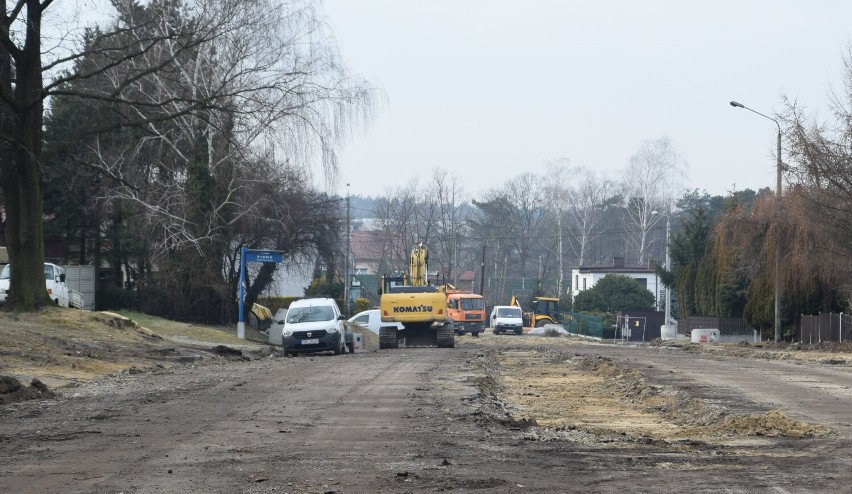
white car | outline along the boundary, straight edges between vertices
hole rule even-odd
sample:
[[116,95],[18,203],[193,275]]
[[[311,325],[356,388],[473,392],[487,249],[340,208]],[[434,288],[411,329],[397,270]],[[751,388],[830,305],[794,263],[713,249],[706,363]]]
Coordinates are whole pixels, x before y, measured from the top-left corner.
[[[66,282],[64,269],[56,264],[48,263],[44,263],[44,273],[47,292],[53,302],[62,307],[69,307],[69,294]],[[10,265],[6,264],[0,271],[0,304],[5,303],[10,284]]]
[[349,319],[348,322],[362,326],[368,329],[378,335],[382,326],[396,326],[398,330],[404,329],[404,326],[398,322],[390,322],[382,323],[380,311],[379,309],[372,309],[370,310],[362,311]]
[[312,298],[293,301],[287,310],[282,329],[282,342],[285,354],[320,352],[330,351],[338,355],[346,352],[345,334],[346,330],[344,323],[345,317],[341,313],[334,299],[328,298]]

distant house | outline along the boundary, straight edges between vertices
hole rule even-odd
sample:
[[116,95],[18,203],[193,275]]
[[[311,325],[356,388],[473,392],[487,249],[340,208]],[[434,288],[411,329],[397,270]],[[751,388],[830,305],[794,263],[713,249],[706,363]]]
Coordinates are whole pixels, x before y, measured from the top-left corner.
[[572,269],[571,273],[572,290],[571,288],[572,299],[582,291],[591,288],[608,274],[616,274],[628,276],[633,278],[652,293],[655,297],[656,306],[660,307],[665,298],[665,288],[654,270],[655,261],[650,261],[645,266],[626,265],[624,257],[614,257],[612,265],[608,266],[583,266]]
[[378,305],[379,299],[378,287],[380,276],[379,270],[383,260],[384,252],[383,236],[381,232],[375,231],[360,230],[351,232],[350,240],[351,256],[351,265],[353,269],[353,284],[351,288],[352,299],[365,298]]
[[456,287],[460,290],[469,292],[474,293],[474,287],[476,283],[476,272],[468,270],[463,272],[459,274],[457,283]]
[[383,238],[380,232],[374,231],[351,231],[350,242],[351,253],[355,274],[372,275],[377,275],[379,267],[383,258]]

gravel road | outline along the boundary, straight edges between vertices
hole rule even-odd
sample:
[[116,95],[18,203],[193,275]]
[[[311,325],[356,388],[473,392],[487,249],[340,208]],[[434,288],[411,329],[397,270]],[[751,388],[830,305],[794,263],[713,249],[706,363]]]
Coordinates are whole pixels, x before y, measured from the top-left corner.
[[405,349],[339,356],[274,357],[107,378],[87,385],[62,390],[58,399],[16,403],[0,409],[0,493],[162,493],[167,492],[246,493],[501,492],[713,492],[752,493],[851,492],[852,464],[852,374],[849,367],[708,355],[680,351],[601,345],[572,345],[565,350],[579,355],[604,356],[617,365],[638,370],[649,382],[686,392],[741,413],[783,409],[796,418],[828,427],[831,432],[821,437],[800,439],[759,437],[732,438],[723,444],[598,435],[550,440],[531,438],[524,425],[494,413],[503,409],[481,385],[482,369],[494,363],[494,354],[511,348],[512,337],[506,337],[507,347],[485,347],[461,341],[455,349]]

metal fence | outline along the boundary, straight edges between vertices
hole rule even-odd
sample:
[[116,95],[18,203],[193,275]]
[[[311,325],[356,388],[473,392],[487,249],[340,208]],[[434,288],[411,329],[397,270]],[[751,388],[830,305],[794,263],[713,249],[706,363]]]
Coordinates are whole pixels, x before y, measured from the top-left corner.
[[806,343],[835,342],[852,341],[852,315],[848,314],[822,313],[818,315],[802,315],[799,322],[798,333],[800,343]]
[[562,324],[565,330],[573,334],[598,338],[604,338],[603,321],[601,317],[573,312],[562,313]]

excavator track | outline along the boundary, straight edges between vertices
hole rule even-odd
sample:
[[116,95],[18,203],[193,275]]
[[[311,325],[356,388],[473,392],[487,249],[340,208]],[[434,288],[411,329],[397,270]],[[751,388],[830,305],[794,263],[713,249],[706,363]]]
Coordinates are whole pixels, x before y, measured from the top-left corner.
[[437,327],[437,347],[442,348],[454,348],[455,333],[451,324],[445,324]]
[[398,329],[394,326],[390,326],[388,327],[380,327],[379,340],[379,349],[387,349],[398,348]]

